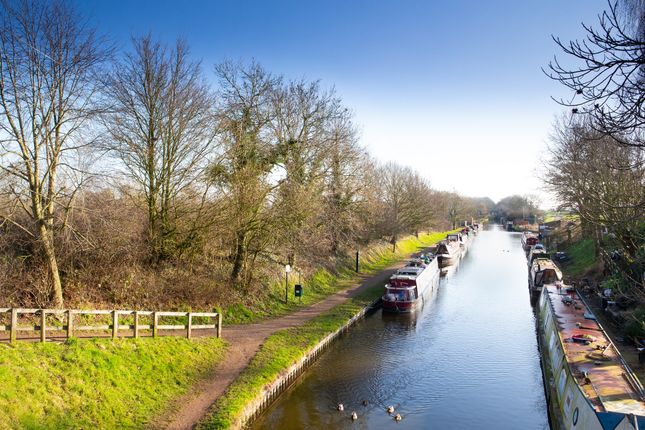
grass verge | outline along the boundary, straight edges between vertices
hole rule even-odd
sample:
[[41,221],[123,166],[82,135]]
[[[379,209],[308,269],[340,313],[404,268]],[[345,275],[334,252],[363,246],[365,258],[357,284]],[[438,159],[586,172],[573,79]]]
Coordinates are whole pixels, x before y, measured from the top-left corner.
[[215,338],[201,338],[190,340],[172,337],[153,339],[126,339],[113,341],[105,339],[81,340],[73,338],[64,343],[37,343],[19,342],[14,345],[0,344],[0,379],[3,383],[0,392],[0,428],[33,429],[121,428],[142,428],[154,417],[171,406],[171,401],[182,394],[203,375],[204,370],[211,369],[222,359],[225,351],[225,342]]
[[583,275],[596,264],[595,250],[595,246],[592,239],[582,239],[563,250],[570,256],[570,261],[563,265],[563,269],[571,276],[578,277]]
[[[198,430],[227,429],[237,420],[247,404],[256,398],[265,386],[275,380],[282,372],[300,359],[312,348],[326,336],[342,327],[353,316],[380,296],[382,289],[381,285],[376,285],[357,296],[298,327],[279,331],[270,336],[251,361],[249,365],[216,403],[209,414],[199,423]],[[440,232],[412,237],[402,241],[397,247],[396,253],[384,248],[373,249],[363,262],[361,266],[364,272],[375,273],[412,253],[432,245],[445,237],[448,232]],[[344,272],[337,278],[327,278],[335,284],[331,291],[347,286],[357,279],[352,272]]]
[[[244,324],[256,322],[263,319],[281,316],[318,302],[330,295],[350,286],[358,280],[358,276],[353,269],[353,261],[338,268],[335,274],[325,269],[321,269],[314,273],[312,277],[303,281],[304,291],[301,304],[294,296],[293,289],[297,279],[297,274],[292,273],[287,290],[289,301],[285,304],[285,285],[284,281],[273,284],[270,288],[268,300],[248,306],[237,304],[223,311],[223,317],[227,324]],[[447,234],[461,229],[450,231],[418,234],[420,237],[410,236],[397,242],[397,250],[393,253],[391,244],[379,244],[361,252],[359,260],[361,275],[373,274],[402,259],[413,253],[433,245],[445,238]]]

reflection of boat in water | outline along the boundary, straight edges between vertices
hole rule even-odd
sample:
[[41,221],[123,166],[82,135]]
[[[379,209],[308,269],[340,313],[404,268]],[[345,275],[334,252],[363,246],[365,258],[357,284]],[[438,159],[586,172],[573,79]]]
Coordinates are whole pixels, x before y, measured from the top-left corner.
[[[419,312],[398,313],[388,312],[382,312],[381,318],[390,329],[394,329],[397,331],[401,331],[405,333],[409,333],[416,328],[417,322],[417,317]],[[425,305],[421,305],[417,309],[418,312]]]
[[553,429],[613,429],[628,430],[645,429],[645,393],[642,386],[580,296],[573,288],[545,285],[540,296],[538,316],[539,320],[538,327],[542,362]]
[[385,287],[385,292],[382,298],[382,306],[384,311],[401,313],[412,312],[424,301],[424,296],[428,290],[433,289],[438,278],[439,272],[437,259],[430,255],[423,255],[419,258],[416,258],[409,261],[406,266],[398,270],[395,274],[390,277],[389,282]]

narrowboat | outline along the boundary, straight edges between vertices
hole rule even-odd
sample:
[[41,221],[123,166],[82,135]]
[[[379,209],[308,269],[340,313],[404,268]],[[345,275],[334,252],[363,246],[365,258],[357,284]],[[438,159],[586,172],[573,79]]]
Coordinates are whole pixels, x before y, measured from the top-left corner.
[[[447,239],[440,242],[437,246],[435,252],[438,263],[439,268],[443,268],[447,267],[456,263],[460,257],[462,253],[462,248],[459,240],[451,240]],[[451,234],[447,236],[450,238]]]
[[528,269],[530,270],[533,263],[536,259],[549,259],[550,261],[550,255],[547,251],[542,248],[537,248],[533,247],[533,248],[529,253],[527,260]]
[[531,246],[538,244],[539,240],[538,236],[534,233],[529,231],[524,231],[521,236],[521,240],[522,246],[525,252],[527,252],[530,250]]
[[544,285],[551,284],[560,284],[562,280],[562,274],[560,270],[552,260],[544,258],[536,258],[533,262],[530,268],[528,281],[531,298],[536,299],[538,298]]
[[582,298],[574,288],[545,284],[540,296],[538,314],[538,335],[551,427],[556,430],[602,430],[609,429],[630,430],[645,429],[645,401],[643,387]]
[[432,289],[439,275],[438,259],[431,255],[422,256],[422,257],[410,260],[405,267],[397,270],[395,274],[390,277],[388,284],[385,285],[385,291],[382,297],[382,307],[384,311],[391,312],[406,313],[413,312],[419,304],[423,303],[424,295],[428,290]]

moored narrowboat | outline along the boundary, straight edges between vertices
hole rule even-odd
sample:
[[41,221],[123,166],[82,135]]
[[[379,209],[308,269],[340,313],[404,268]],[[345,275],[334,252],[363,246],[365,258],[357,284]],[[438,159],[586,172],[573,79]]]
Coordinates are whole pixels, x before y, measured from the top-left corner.
[[385,291],[382,297],[382,307],[384,311],[390,312],[407,313],[412,312],[423,302],[425,293],[434,287],[439,275],[438,260],[431,255],[426,255],[419,258],[410,260],[405,267],[398,269],[396,273],[390,277],[388,284],[385,285]]
[[462,250],[461,246],[459,241],[451,240],[442,240],[437,246],[435,252],[438,263],[439,268],[444,268],[455,264],[461,256]]
[[560,270],[552,260],[545,258],[538,258],[533,260],[529,272],[528,284],[532,299],[537,299],[539,296],[544,286],[550,284],[556,285],[561,283],[562,279],[562,274]]
[[522,246],[525,252],[528,252],[532,246],[538,244],[539,240],[538,236],[534,233],[529,231],[524,231],[521,236],[521,240]]
[[538,329],[541,357],[552,428],[568,430],[579,429],[599,430],[610,429],[630,430],[645,429],[645,394],[640,383],[580,295],[572,288],[553,285],[545,285],[540,296],[538,314]]

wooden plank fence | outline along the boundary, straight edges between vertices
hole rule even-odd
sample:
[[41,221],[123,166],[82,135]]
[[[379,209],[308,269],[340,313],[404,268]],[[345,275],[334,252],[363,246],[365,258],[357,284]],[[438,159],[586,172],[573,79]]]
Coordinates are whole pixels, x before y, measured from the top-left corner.
[[[222,322],[221,314],[213,312],[176,312],[154,311],[110,310],[66,310],[46,309],[0,308],[0,317],[9,315],[9,325],[0,325],[0,333],[9,332],[8,340],[12,343],[22,339],[18,337],[18,332],[38,332],[40,336],[40,342],[46,342],[49,331],[64,332],[64,337],[69,338],[80,332],[110,331],[112,339],[120,337],[140,337],[142,330],[148,330],[152,337],[167,335],[164,331],[185,330],[187,338],[191,338],[194,330],[216,330],[216,336],[221,338]],[[108,319],[101,324],[88,324],[84,316],[101,316]],[[185,323],[160,323],[164,317],[187,318]],[[21,315],[31,316],[29,324],[20,325],[19,320]],[[132,317],[132,324],[120,324],[120,317]],[[209,320],[210,324],[194,324],[193,318],[205,319]],[[48,324],[47,316],[57,316],[53,324]],[[150,319],[150,324],[141,324],[141,317],[146,317]]]

